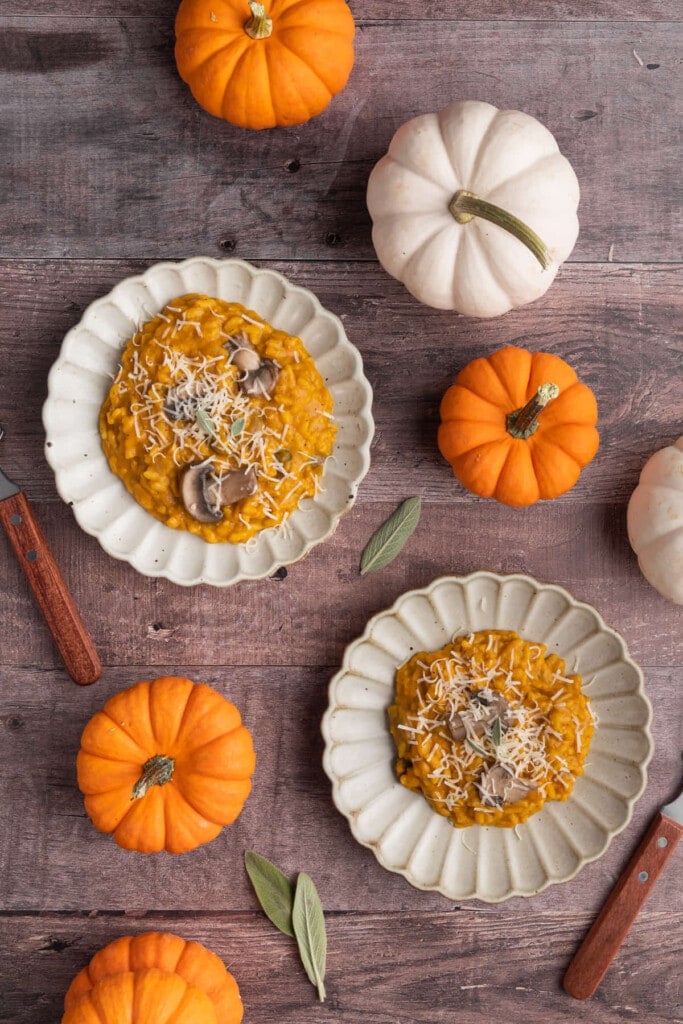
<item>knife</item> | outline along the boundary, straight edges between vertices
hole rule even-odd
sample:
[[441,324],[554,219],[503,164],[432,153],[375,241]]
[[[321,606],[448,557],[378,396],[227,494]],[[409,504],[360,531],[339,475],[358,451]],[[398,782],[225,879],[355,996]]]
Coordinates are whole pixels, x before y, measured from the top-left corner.
[[99,678],[102,668],[97,652],[31,509],[25,493],[0,470],[0,518],[51,633],[68,673],[75,682],[82,685],[93,683]]
[[683,832],[683,790],[678,798],[660,810],[651,823],[649,828],[566,971],[563,982],[565,991],[576,999],[586,999],[595,992],[659,875],[673,852]]

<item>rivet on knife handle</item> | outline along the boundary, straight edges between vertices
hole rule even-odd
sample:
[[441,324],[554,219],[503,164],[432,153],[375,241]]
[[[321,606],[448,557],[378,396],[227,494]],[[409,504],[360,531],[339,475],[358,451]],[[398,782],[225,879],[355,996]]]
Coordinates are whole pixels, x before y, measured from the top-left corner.
[[587,999],[595,992],[659,875],[683,833],[683,829],[677,822],[660,812],[656,815],[642,841],[621,876],[565,973],[563,984],[566,992],[577,999]]
[[95,682],[101,674],[102,666],[92,641],[23,492],[20,492],[0,502],[0,517],[47,623],[67,672],[76,683],[83,685]]

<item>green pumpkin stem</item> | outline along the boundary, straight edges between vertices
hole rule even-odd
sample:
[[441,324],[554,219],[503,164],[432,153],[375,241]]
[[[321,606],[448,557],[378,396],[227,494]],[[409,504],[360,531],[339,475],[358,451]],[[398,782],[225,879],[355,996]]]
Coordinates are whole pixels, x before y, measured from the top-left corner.
[[136,783],[132,792],[131,800],[135,800],[144,796],[153,785],[163,785],[169,782],[174,774],[175,760],[164,755],[155,755],[142,766],[142,775]]
[[250,0],[249,5],[251,16],[244,25],[245,32],[254,40],[266,38],[270,36],[272,32],[272,20],[266,14],[266,10],[264,5],[256,0]]
[[558,397],[560,390],[555,383],[547,383],[539,387],[536,393],[525,406],[512,413],[508,414],[506,424],[508,433],[516,439],[527,439],[539,428],[538,415],[551,401]]
[[549,249],[543,241],[529,226],[507,211],[480,198],[470,191],[461,189],[454,194],[448,206],[449,211],[458,224],[466,224],[475,217],[479,217],[496,225],[510,233],[527,247],[545,270],[549,267],[552,261]]

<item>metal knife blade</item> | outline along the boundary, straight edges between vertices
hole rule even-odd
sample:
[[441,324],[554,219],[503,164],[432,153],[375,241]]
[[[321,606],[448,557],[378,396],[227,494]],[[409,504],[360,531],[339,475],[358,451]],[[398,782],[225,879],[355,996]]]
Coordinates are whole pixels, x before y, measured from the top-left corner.
[[0,502],[15,495],[20,492],[20,488],[3,473],[2,469],[0,469]]
[[678,797],[669,804],[661,808],[661,813],[676,821],[678,824],[683,826],[683,789]]

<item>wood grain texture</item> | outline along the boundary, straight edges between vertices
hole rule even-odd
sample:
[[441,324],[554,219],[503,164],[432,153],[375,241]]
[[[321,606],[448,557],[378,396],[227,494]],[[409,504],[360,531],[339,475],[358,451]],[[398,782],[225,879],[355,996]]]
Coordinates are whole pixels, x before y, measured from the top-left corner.
[[245,1007],[245,1021],[285,1024],[433,1024],[435,1020],[472,1024],[487,1024],[499,1018],[533,1024],[609,1024],[637,1020],[660,1024],[681,1018],[676,966],[682,951],[680,941],[662,947],[662,934],[680,935],[681,913],[644,913],[605,980],[599,999],[581,1005],[562,992],[558,982],[569,951],[587,926],[586,915],[570,910],[561,920],[556,914],[527,911],[525,932],[520,941],[519,920],[513,916],[481,915],[463,910],[392,914],[328,914],[327,1003],[317,1005],[315,993],[298,963],[292,940],[276,931],[261,914],[195,916],[140,914],[113,917],[106,913],[0,919],[0,939],[6,952],[0,965],[0,983],[4,982],[0,1018],[3,1024],[32,1024],[59,1020],[64,993],[72,977],[98,948],[120,935],[161,928],[204,943],[221,956],[238,981]]
[[[345,819],[333,808],[330,785],[322,769],[321,718],[327,704],[327,685],[335,666],[254,668],[237,663],[224,667],[197,667],[171,662],[150,672],[150,665],[106,669],[101,680],[90,688],[61,687],[51,674],[37,671],[0,670],[0,691],[3,695],[0,723],[0,873],[3,908],[15,911],[139,910],[240,912],[254,908],[254,897],[241,866],[243,850],[253,848],[288,871],[306,870],[319,886],[324,905],[328,911],[416,912],[448,909],[452,904],[441,895],[414,890],[404,879],[381,868],[371,851],[355,843]],[[111,837],[96,832],[86,816],[75,778],[75,760],[84,726],[111,694],[139,680],[174,672],[214,686],[236,704],[254,737],[257,759],[253,790],[239,819],[213,842],[180,857],[138,855],[119,849]],[[632,824],[613,840],[605,856],[585,867],[573,882],[551,887],[529,901],[518,897],[497,908],[465,901],[462,905],[507,921],[532,909],[567,912],[597,910],[609,893],[650,818],[675,792],[680,776],[681,710],[677,670],[648,669],[648,692],[657,707],[670,709],[652,722],[655,748],[647,790],[637,803]],[[676,904],[680,851],[653,891],[648,907],[652,913]]]
[[567,993],[578,999],[586,999],[593,995],[622,944],[632,925],[673,853],[683,833],[683,826],[660,811],[653,819],[646,833],[572,960],[563,980],[563,987]]
[[[348,86],[321,117],[304,126],[254,134],[213,118],[198,107],[174,70],[172,24],[165,20],[3,18],[0,35],[0,68],[6,68],[0,130],[7,147],[0,183],[6,199],[0,211],[0,257],[156,257],[232,253],[248,259],[374,259],[364,195],[369,173],[401,123],[419,113],[439,109],[452,99],[474,98],[526,111],[546,124],[575,168],[582,190],[580,237],[571,259],[578,262],[606,260],[611,251],[616,262],[665,261],[680,258],[680,237],[676,229],[679,158],[675,128],[680,79],[676,34],[665,24],[651,24],[642,32],[629,23],[403,21],[367,24],[357,36],[357,61]],[[653,68],[641,67],[632,54],[636,44]]]
[[66,670],[73,680],[80,685],[92,684],[100,677],[102,667],[90,636],[24,493],[20,492],[0,502],[0,518],[28,584],[45,620]]
[[[157,666],[179,662],[196,665],[250,664],[256,666],[338,664],[345,646],[362,632],[369,616],[389,607],[403,591],[425,586],[441,574],[463,575],[483,568],[501,572],[521,572],[565,586],[576,598],[595,605],[608,623],[624,636],[630,653],[642,666],[676,667],[681,661],[680,609],[657,594],[641,575],[625,534],[625,508],[617,506],[585,505],[578,517],[575,507],[550,504],[519,519],[493,505],[474,501],[471,505],[426,504],[418,529],[394,564],[368,577],[359,577],[359,555],[364,544],[397,504],[359,505],[343,519],[334,537],[288,570],[287,578],[246,582],[232,588],[180,588],[163,579],[144,578],[126,564],[109,558],[94,539],[83,535],[65,507],[40,505],[36,508],[68,584],[92,627],[93,637],[104,664]],[[0,657],[5,664],[55,670],[59,665],[23,576],[4,539],[0,538],[0,602],[5,610]]]
[[[537,1024],[618,1024],[636,1019],[665,1024],[683,1019],[678,980],[683,933],[678,846],[592,1002],[576,1003],[561,990],[562,975],[652,818],[680,786],[682,614],[644,582],[625,534],[625,507],[645,459],[680,433],[682,395],[680,230],[678,223],[681,7],[672,0],[550,0],[543,4],[483,0],[474,7],[431,0],[351,0],[358,26],[355,67],[348,86],[322,116],[299,128],[259,133],[240,131],[203,113],[176,74],[172,54],[175,0],[3,0],[0,26],[0,417],[9,431],[0,448],[0,463],[25,489],[106,665],[96,686],[76,689],[65,676],[8,542],[0,535],[0,1016],[1,1024],[55,1024],[68,983],[98,947],[127,932],[161,927],[203,941],[221,955],[240,981],[248,1020],[271,1024],[486,1024],[499,1019]],[[48,372],[65,334],[91,301],[155,261],[199,254],[240,256],[280,270],[341,316],[374,388],[377,429],[371,470],[335,535],[279,580],[188,590],[145,577],[107,556],[59,500],[44,454],[40,416]],[[643,670],[654,711],[655,750],[645,791],[627,828],[570,883],[495,907],[449,901],[414,889],[353,840],[345,819],[335,810],[321,763],[320,723],[329,679],[371,615],[440,574],[481,569],[526,572],[564,585],[620,631]],[[401,122],[468,96],[528,111],[547,124],[577,171],[582,190],[579,243],[545,298],[496,321],[475,321],[424,308],[376,264],[364,196],[369,172]],[[254,789],[241,817],[215,841],[181,858],[130,855],[91,827],[76,785],[75,758],[84,724],[112,692],[169,671],[209,682],[237,702],[255,738],[258,761]],[[597,394],[602,447],[574,490],[556,502],[520,512],[475,499],[458,486],[434,445],[440,396],[464,363],[509,342],[566,357]],[[255,848],[290,872],[308,870],[321,891],[330,939],[326,1005],[320,1006],[289,941],[261,915],[241,864],[244,848]],[[367,539],[401,499],[416,493],[423,498],[423,521],[398,560],[381,572],[361,580],[357,561]]]
[[[475,6],[459,5],[455,12],[461,20],[525,20],[566,21],[628,21],[633,22],[680,21],[680,5],[673,0],[561,0],[547,0],[540,10],[535,3],[521,3],[516,0],[480,0]],[[94,0],[85,7],[80,0],[4,0],[3,11],[6,15],[48,18],[54,16],[76,19],[119,17],[147,19],[156,18],[167,23],[173,20],[176,5],[165,0],[150,0],[142,6],[138,0]],[[377,20],[441,21],[451,10],[447,0],[420,0],[418,7],[413,0],[351,0],[349,5],[358,25]]]
[[[621,266],[610,264],[564,266],[546,297],[494,320],[477,320],[423,307],[377,265],[344,263],[267,263],[299,285],[312,289],[328,309],[342,317],[348,336],[362,354],[366,374],[374,390],[374,414],[377,427],[370,474],[361,486],[361,501],[390,501],[418,492],[426,500],[471,505],[474,499],[457,484],[435,445],[439,399],[466,362],[508,343],[553,352],[567,360],[597,395],[602,448],[575,489],[553,504],[553,509],[603,500],[615,507],[625,505],[645,461],[655,450],[679,436],[683,397],[683,337],[680,332],[683,274],[679,265]],[[46,379],[65,333],[78,322],[86,305],[110,290],[125,276],[143,272],[151,261],[24,261],[2,262],[4,301],[0,306],[0,336],[11,349],[12,374],[0,375],[0,418],[8,429],[0,451],[0,464],[25,487],[32,500],[56,497],[52,473],[42,456],[43,431],[39,416],[46,393]],[[526,514],[497,508],[500,523],[523,524]]]

